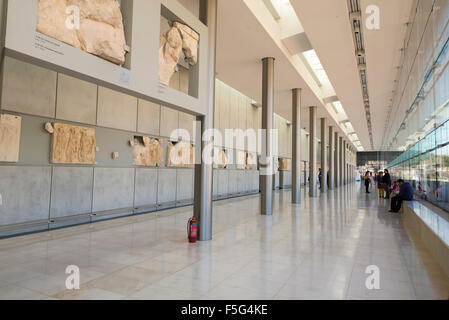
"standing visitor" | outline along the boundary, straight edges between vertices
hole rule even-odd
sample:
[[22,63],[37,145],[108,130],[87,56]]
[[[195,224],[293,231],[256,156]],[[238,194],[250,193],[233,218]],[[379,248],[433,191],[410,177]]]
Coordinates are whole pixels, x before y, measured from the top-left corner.
[[389,199],[390,195],[390,189],[392,184],[391,177],[387,168],[383,171],[385,172],[383,177],[382,182],[384,186],[386,194],[385,197],[387,199]]
[[369,187],[371,183],[371,180],[370,173],[371,172],[367,171],[364,177],[364,181],[367,195],[369,193],[370,193],[369,191]]
[[319,189],[321,189],[322,185],[322,170],[323,169],[319,168],[318,178],[319,184]]
[[379,198],[383,198],[385,194],[385,188],[383,184],[383,173],[384,172],[380,171],[377,176],[377,185]]

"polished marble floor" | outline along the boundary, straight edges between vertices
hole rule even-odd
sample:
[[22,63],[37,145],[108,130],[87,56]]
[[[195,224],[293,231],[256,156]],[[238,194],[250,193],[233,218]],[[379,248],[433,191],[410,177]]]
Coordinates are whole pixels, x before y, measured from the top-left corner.
[[[126,218],[84,227],[70,228],[49,233],[0,241],[0,299],[447,299],[449,295],[449,279],[424,246],[407,233],[398,214],[388,213],[387,200],[378,200],[374,192],[368,195],[361,191],[359,184],[353,184],[314,199],[308,197],[304,191],[301,205],[291,205],[289,191],[275,192],[275,214],[271,217],[259,216],[259,195],[214,202],[214,232],[212,241],[189,244],[186,240],[186,222],[192,211],[191,207],[168,211],[156,218],[151,215]],[[80,268],[81,283],[80,290],[66,291],[67,265],[76,265]],[[366,286],[366,268],[371,265],[379,267],[379,289],[369,290]]]

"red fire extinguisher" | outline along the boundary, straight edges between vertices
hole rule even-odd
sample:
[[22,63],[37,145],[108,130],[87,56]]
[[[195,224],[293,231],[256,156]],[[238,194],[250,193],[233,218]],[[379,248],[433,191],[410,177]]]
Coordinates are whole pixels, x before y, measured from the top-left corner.
[[197,235],[198,223],[197,219],[194,217],[193,217],[188,220],[187,229],[188,238],[190,243],[196,243],[197,239]]

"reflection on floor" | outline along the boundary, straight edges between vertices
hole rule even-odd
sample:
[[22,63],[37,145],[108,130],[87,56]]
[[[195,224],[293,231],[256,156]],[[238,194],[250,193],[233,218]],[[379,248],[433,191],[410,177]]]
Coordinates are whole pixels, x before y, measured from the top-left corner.
[[[421,243],[413,241],[404,229],[398,215],[388,213],[386,200],[376,199],[376,194],[365,195],[356,183],[311,200],[304,192],[302,205],[291,205],[289,191],[280,191],[275,193],[275,213],[273,217],[259,216],[259,195],[214,203],[214,241],[192,244],[186,242],[186,222],[191,213],[191,207],[175,210],[172,215],[137,220],[132,218],[120,219],[120,224],[103,229],[94,226],[84,232],[67,229],[58,232],[64,236],[26,243],[26,238],[20,240],[20,245],[10,246],[11,239],[0,241],[0,299],[447,299],[449,295],[449,279]],[[66,268],[69,264],[80,267],[81,289],[72,291],[66,290]],[[369,265],[376,265],[380,272],[380,289],[368,290],[365,284],[370,274],[364,273]]]

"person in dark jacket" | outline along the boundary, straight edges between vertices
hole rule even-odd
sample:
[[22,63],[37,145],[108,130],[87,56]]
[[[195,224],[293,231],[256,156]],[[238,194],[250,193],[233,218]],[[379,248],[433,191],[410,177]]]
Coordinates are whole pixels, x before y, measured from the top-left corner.
[[388,199],[389,199],[390,195],[390,189],[392,185],[391,177],[388,170],[386,169],[385,168],[384,173],[382,180],[382,183],[385,189],[386,194],[385,198]]
[[398,180],[399,188],[399,194],[391,199],[391,208],[390,212],[398,212],[401,208],[403,200],[404,201],[408,201],[413,200],[414,190],[412,186],[407,182],[403,182],[405,181],[401,179]]
[[369,192],[370,194],[369,190],[369,187],[371,183],[371,178],[370,171],[367,171],[364,177],[364,181],[367,195]]

